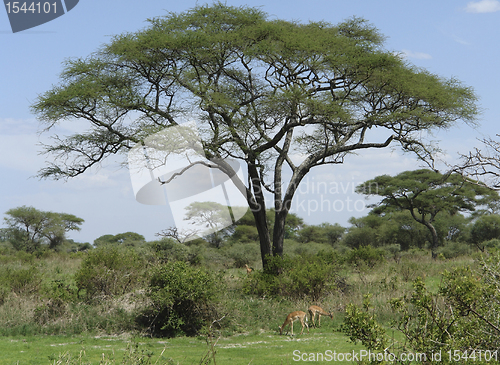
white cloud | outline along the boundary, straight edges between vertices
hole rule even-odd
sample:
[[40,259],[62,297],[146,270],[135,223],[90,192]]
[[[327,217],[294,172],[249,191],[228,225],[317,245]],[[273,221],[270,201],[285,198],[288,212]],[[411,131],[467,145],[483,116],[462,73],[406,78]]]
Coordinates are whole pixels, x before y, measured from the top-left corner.
[[424,59],[429,60],[427,59],[432,59],[432,56],[426,53],[409,51],[410,50],[402,50],[402,55],[404,58],[411,59]]
[[500,11],[500,1],[496,0],[480,0],[482,1],[475,2],[471,2],[467,4],[466,11],[472,13],[491,13],[495,12]]

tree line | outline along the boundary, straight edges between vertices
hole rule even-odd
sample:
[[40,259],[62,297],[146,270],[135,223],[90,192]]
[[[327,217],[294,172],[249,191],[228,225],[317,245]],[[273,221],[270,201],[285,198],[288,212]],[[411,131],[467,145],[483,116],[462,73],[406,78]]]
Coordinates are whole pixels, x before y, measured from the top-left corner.
[[[355,249],[366,246],[378,247],[396,245],[395,251],[404,251],[414,248],[429,248],[434,258],[439,248],[450,242],[463,242],[484,252],[485,242],[500,238],[499,199],[498,193],[481,184],[466,180],[459,174],[441,174],[435,171],[425,170],[406,171],[394,176],[383,175],[367,181],[356,188],[358,193],[381,196],[380,201],[372,205],[371,210],[366,216],[357,218],[353,217],[349,220],[350,228],[326,222],[318,225],[307,225],[302,218],[293,213],[288,214],[283,229],[284,239],[291,240],[304,244],[319,243],[333,246],[340,245]],[[15,249],[33,252],[44,247],[55,251],[69,246],[65,234],[73,230],[79,230],[84,220],[71,214],[40,211],[32,207],[21,206],[7,211],[5,221],[8,227],[1,230],[2,240],[10,242]],[[175,228],[171,227],[156,234],[186,246],[203,243],[215,249],[236,243],[247,244],[259,242],[259,229],[252,213],[249,209],[238,222],[209,235],[188,241],[183,241]],[[219,217],[216,213],[226,207],[218,203],[202,204],[195,203],[187,207],[189,214],[197,217],[202,223],[217,226]],[[107,245],[139,245],[147,243],[142,235],[132,232],[114,235],[108,234],[95,239],[93,243],[95,247]],[[266,222],[270,228],[274,226],[275,211],[269,208],[266,213]],[[93,248],[90,244],[77,244],[71,241],[70,250],[79,250]],[[254,260],[249,256],[248,262]]]

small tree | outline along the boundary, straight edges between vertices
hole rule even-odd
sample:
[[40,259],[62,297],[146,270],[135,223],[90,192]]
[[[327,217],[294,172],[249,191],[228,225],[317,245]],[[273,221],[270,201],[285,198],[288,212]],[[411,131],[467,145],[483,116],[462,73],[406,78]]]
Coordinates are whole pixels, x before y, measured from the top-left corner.
[[80,225],[85,221],[73,215],[64,213],[57,213],[40,211],[32,207],[21,206],[17,208],[11,209],[5,213],[9,217],[3,218],[8,226],[10,240],[13,246],[19,250],[25,250],[29,252],[33,252],[42,246],[42,244],[48,244],[49,249],[57,249],[65,240],[65,233],[71,230],[80,230]]
[[360,185],[356,188],[356,192],[368,195],[376,195],[384,197],[379,203],[373,205],[373,213],[382,214],[388,211],[395,210],[406,210],[410,212],[413,219],[427,228],[431,235],[431,249],[434,257],[436,248],[440,245],[439,236],[434,223],[438,214],[442,212],[448,212],[451,216],[460,211],[474,211],[477,206],[486,204],[490,201],[499,199],[498,194],[482,184],[477,184],[465,179],[461,175],[456,173],[444,175],[432,170],[423,169],[412,171],[405,171],[393,177],[387,175],[379,176]]

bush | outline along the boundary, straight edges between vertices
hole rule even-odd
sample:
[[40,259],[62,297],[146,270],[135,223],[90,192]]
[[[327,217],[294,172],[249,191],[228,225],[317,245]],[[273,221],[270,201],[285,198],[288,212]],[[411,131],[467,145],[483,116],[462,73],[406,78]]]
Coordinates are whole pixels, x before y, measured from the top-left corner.
[[234,232],[231,237],[234,241],[244,243],[258,241],[259,239],[257,228],[253,226],[243,225],[239,225],[235,227]]
[[376,248],[369,246],[357,248],[347,252],[344,259],[346,263],[360,267],[367,266],[368,268],[372,268],[385,260],[385,256],[386,252],[384,249]]
[[439,256],[441,253],[444,257],[448,259],[466,255],[469,255],[472,251],[470,245],[464,243],[458,242],[449,242],[445,246],[437,248],[436,252]]
[[223,249],[225,256],[233,260],[234,260],[234,266],[237,268],[242,268],[246,264],[258,261],[260,257],[260,249],[258,244],[243,243],[237,243],[231,246],[225,247]]
[[155,241],[150,243],[154,251],[159,259],[164,262],[171,261],[189,261],[192,257],[191,248],[170,238],[165,238],[161,240]]
[[208,270],[191,266],[185,262],[169,262],[154,269],[150,281],[150,291],[149,295],[152,302],[152,309],[145,315],[152,318],[150,329],[153,334],[172,336],[183,334],[190,335],[197,335],[202,328],[215,318],[215,305],[218,294],[223,291],[223,283],[222,276]]
[[90,251],[87,256],[83,261],[81,267],[75,275],[75,281],[78,288],[78,292],[85,290],[85,299],[90,302],[100,296],[121,295],[132,289],[140,277],[144,262],[133,250],[107,246],[109,247],[100,248]]
[[[281,257],[274,257],[270,259],[270,268],[269,272],[257,271],[247,278],[244,284],[244,291],[249,294],[255,294],[261,296],[284,296],[293,299],[309,298],[314,301],[318,301],[333,284],[336,271],[336,268],[328,255],[323,254],[314,256],[310,255],[291,257],[287,256]],[[275,272],[280,272],[279,276]]]
[[4,293],[2,296],[5,300],[7,291],[11,291],[17,294],[20,294],[37,292],[41,283],[41,278],[40,273],[37,267],[32,265],[28,267],[18,267],[8,266],[0,268],[0,282],[3,288],[0,291]]

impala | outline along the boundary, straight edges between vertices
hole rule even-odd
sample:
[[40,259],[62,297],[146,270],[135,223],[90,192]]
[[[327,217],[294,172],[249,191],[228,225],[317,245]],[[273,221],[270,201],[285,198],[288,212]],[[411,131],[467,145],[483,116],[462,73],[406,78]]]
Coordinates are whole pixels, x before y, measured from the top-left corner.
[[333,319],[333,313],[329,313],[325,312],[322,308],[318,306],[313,305],[308,308],[309,315],[310,313],[311,322],[314,327],[316,327],[314,321],[317,314],[318,316],[318,327],[320,327],[320,319],[322,315],[327,316]]
[[254,270],[251,268],[250,268],[246,263],[245,266],[246,269],[248,275],[249,274]]
[[302,330],[300,334],[302,334],[305,326],[306,327],[309,334],[309,328],[307,322],[307,317],[305,312],[301,311],[295,311],[288,314],[288,315],[283,325],[279,327],[280,332],[280,336],[281,335],[285,327],[289,324],[290,324],[291,330],[291,334],[293,337],[293,322],[299,320],[302,326]]

